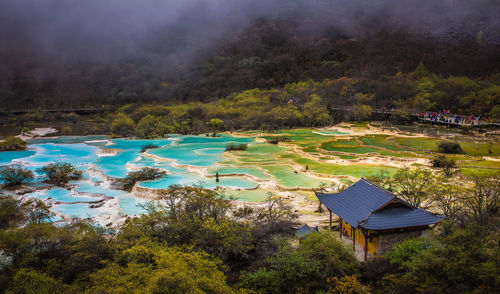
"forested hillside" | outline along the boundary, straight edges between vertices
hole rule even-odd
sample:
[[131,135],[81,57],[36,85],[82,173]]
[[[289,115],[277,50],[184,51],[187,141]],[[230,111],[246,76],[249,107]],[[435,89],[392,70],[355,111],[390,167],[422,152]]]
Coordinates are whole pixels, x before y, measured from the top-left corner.
[[[289,84],[300,82],[320,97],[321,105],[353,105],[360,103],[376,107],[402,108],[423,110],[450,109],[456,112],[498,116],[500,100],[500,43],[498,15],[499,5],[493,1],[484,0],[478,1],[381,1],[375,4],[370,1],[276,1],[270,3],[241,1],[232,4],[219,0],[217,5],[189,3],[181,7],[171,22],[152,25],[152,21],[129,14],[131,23],[143,21],[143,25],[129,24],[123,19],[108,20],[106,11],[96,15],[92,33],[86,32],[76,16],[74,22],[59,14],[73,12],[69,7],[60,8],[54,19],[40,17],[31,19],[29,25],[13,21],[15,13],[27,13],[40,7],[24,7],[11,1],[5,1],[4,10],[11,13],[2,20],[2,43],[8,45],[0,51],[0,109],[22,108],[81,107],[121,106],[130,102],[172,104],[183,102],[208,102],[237,95],[232,94],[255,88],[280,92]],[[49,23],[60,24],[62,18],[68,28],[55,31]],[[91,6],[82,5],[83,14],[92,12]],[[18,26],[16,33],[5,31],[14,25]],[[26,34],[28,30],[40,33],[37,37]],[[120,17],[130,10],[114,12]],[[174,13],[165,10],[165,19]],[[160,8],[155,17],[162,19]]]

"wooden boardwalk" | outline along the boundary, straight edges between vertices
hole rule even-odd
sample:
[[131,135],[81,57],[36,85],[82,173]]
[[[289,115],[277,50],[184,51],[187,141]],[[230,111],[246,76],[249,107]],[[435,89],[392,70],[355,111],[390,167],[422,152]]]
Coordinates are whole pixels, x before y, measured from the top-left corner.
[[41,113],[62,112],[67,113],[71,112],[80,113],[93,113],[100,112],[113,111],[118,109],[117,107],[113,108],[107,107],[109,108],[65,108],[43,109],[24,109],[4,110],[0,110],[0,114],[12,114],[35,113]]
[[464,126],[469,127],[488,127],[493,126],[500,127],[500,123],[490,123],[478,121],[477,123],[461,123],[442,121],[437,121],[432,119],[422,118],[421,118],[417,116],[418,121],[421,122],[435,124],[446,125],[460,127]]

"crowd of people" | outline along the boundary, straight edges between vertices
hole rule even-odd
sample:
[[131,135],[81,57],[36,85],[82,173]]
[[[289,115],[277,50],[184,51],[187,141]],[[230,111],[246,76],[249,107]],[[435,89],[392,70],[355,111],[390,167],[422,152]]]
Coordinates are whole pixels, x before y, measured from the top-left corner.
[[454,114],[449,110],[444,110],[441,112],[423,112],[419,113],[419,119],[424,120],[436,122],[440,122],[452,124],[464,125],[468,124],[469,125],[474,125],[483,124],[488,122],[487,118],[480,115],[477,116],[473,115],[468,115]]

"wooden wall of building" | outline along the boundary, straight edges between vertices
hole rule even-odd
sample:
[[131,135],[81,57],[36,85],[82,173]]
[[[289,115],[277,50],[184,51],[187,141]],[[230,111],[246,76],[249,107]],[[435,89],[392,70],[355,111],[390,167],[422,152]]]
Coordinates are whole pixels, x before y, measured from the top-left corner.
[[[376,234],[373,232],[368,231],[369,236],[371,234],[372,238],[368,240],[368,253],[373,256],[377,256],[378,246],[378,237],[372,237]],[[365,238],[361,230],[355,230],[355,242],[361,246],[363,249],[365,245]],[[343,220],[342,221],[343,235],[347,235],[348,236],[352,239],[352,227],[347,223]]]

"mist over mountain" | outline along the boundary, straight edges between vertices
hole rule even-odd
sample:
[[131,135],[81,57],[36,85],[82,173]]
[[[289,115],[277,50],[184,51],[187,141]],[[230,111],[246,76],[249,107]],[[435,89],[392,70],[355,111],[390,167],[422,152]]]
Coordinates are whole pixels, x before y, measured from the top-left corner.
[[21,104],[37,103],[41,99],[52,105],[75,103],[110,103],[137,100],[167,101],[193,99],[206,99],[253,87],[269,88],[304,79],[320,79],[357,75],[366,72],[376,75],[411,70],[422,60],[434,72],[445,74],[462,74],[476,76],[490,75],[498,70],[500,41],[500,2],[492,0],[467,1],[463,0],[383,0],[379,1],[359,0],[269,0],[187,0],[183,1],[155,0],[90,0],[86,1],[66,0],[4,0],[0,4],[0,101]]

